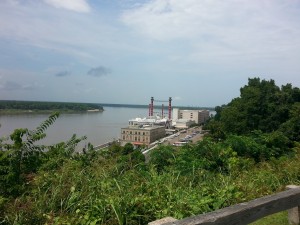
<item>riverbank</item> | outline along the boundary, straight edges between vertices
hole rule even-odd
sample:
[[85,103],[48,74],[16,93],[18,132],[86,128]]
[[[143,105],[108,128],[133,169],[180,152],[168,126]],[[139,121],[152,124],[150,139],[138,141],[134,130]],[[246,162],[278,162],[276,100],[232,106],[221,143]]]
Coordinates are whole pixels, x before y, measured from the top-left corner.
[[98,110],[100,109],[90,110],[81,111],[77,110],[62,110],[58,109],[46,110],[31,110],[13,109],[1,109],[0,112],[0,116],[3,115],[14,115],[31,114],[50,114],[55,112],[59,112],[61,114],[74,114],[91,113],[97,113],[105,111],[103,110],[105,109]]
[[97,112],[101,112],[104,110],[102,105],[94,103],[83,103],[61,102],[51,102],[29,101],[25,101],[5,100],[0,100],[0,114],[4,115],[13,114],[50,114],[54,112],[65,113],[74,113]]

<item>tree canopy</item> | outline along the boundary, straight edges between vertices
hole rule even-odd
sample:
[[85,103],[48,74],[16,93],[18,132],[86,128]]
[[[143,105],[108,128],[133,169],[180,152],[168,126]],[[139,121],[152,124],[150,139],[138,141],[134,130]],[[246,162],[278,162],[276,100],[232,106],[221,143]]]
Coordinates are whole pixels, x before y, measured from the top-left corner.
[[248,84],[240,89],[240,96],[234,99],[226,105],[216,107],[216,115],[209,125],[213,135],[217,137],[223,138],[222,134],[225,133],[230,134],[247,135],[256,130],[268,133],[278,131],[283,132],[290,140],[299,141],[299,128],[300,124],[299,115],[300,93],[300,89],[289,84],[283,85],[279,87],[276,85],[274,80],[260,80],[260,78],[248,78]]

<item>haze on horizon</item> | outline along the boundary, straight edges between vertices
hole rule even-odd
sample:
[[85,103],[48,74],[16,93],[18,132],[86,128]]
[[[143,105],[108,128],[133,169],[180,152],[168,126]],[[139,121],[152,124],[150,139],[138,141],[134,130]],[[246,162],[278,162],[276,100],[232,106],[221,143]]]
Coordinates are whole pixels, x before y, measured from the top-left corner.
[[203,1],[195,0],[97,0],[0,0],[0,100],[23,100],[133,104],[148,105],[151,95],[156,99],[173,98],[173,105],[200,106],[212,107],[228,103],[232,99],[239,96],[239,88],[247,84],[249,77],[259,77],[263,79],[274,79],[278,86],[289,83],[300,88],[300,1],[296,0],[230,0],[226,1],[216,0]]

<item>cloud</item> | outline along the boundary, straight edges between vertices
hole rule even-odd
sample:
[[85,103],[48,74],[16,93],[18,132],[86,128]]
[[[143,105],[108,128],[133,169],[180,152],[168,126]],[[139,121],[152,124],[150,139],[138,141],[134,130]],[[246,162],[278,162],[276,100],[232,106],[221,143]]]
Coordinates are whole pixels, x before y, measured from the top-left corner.
[[44,0],[44,2],[48,4],[57,8],[69,10],[77,12],[84,12],[82,13],[90,12],[90,7],[86,0]]
[[60,77],[62,77],[71,75],[71,72],[69,71],[61,71],[57,73],[56,72],[55,76]]
[[111,70],[105,67],[101,66],[95,68],[93,68],[88,71],[87,74],[88,75],[96,77],[99,77],[107,75],[111,73]]
[[102,55],[98,49],[104,49],[104,53],[115,49],[119,51],[123,45],[121,40],[116,42],[116,39],[124,40],[122,35],[118,34],[121,30],[112,25],[114,18],[107,20],[103,19],[104,16],[96,11],[92,13],[71,13],[66,10],[58,10],[53,7],[45,7],[45,1],[50,5],[55,3],[60,4],[72,4],[79,0],[72,0],[66,1],[60,0],[29,0],[31,1],[15,0],[21,3],[15,4],[9,4],[7,0],[0,0],[0,40],[9,40],[9,42],[14,42],[23,46],[35,47],[51,53],[63,55],[67,56],[85,63],[91,66],[98,62],[99,54]]
[[174,99],[172,100],[179,101],[183,100],[183,98],[179,96],[176,96],[172,98]]
[[274,56],[278,52],[285,52],[294,49],[294,46],[299,46],[298,36],[300,35],[299,28],[299,4],[295,1],[282,1],[278,0],[268,1],[242,1],[230,0],[226,1],[214,0],[207,1],[191,0],[180,1],[160,0],[154,0],[147,2],[140,6],[125,11],[121,17],[121,21],[136,32],[147,38],[162,42],[179,41],[188,42],[193,50],[190,57],[196,61],[204,59],[216,59],[216,55],[222,59],[235,55],[237,58],[246,53],[250,57],[260,54],[264,57]]
[[2,86],[1,84],[0,88],[7,91],[13,91],[22,89],[22,87],[19,83],[12,81],[9,81],[5,82]]
[[84,83],[80,82],[75,82],[75,85],[78,86],[84,86]]
[[37,85],[35,84],[26,84],[21,87],[22,90],[31,91],[37,89]]
[[21,91],[19,90],[31,91],[36,89],[40,86],[36,83],[30,84],[21,84],[14,81],[6,81],[5,83],[1,85],[0,83],[0,90],[9,91]]

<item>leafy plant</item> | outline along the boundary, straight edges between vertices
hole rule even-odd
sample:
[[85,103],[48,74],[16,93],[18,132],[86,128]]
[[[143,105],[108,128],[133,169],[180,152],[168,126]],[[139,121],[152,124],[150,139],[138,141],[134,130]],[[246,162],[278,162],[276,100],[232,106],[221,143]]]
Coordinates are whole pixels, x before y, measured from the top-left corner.
[[10,140],[14,143],[1,143],[1,149],[0,156],[1,160],[0,169],[1,178],[0,182],[0,194],[4,195],[8,195],[16,196],[20,194],[24,191],[24,186],[26,182],[30,177],[30,173],[35,173],[41,164],[43,152],[46,146],[35,144],[46,136],[45,130],[58,118],[59,114],[54,112],[51,116],[39,125],[36,129],[31,131],[27,129],[16,129],[10,136]]

